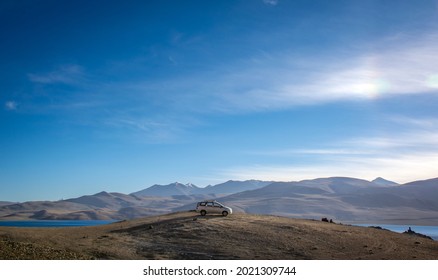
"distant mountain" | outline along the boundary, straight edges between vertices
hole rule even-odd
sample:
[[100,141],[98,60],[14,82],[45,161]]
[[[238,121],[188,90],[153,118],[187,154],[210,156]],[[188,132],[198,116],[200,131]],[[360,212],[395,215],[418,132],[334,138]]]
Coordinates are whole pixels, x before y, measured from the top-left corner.
[[242,212],[315,219],[323,217],[332,218],[337,221],[362,222],[377,221],[384,223],[438,224],[438,178],[408,183],[394,187],[390,186],[393,182],[380,178],[370,181],[353,178],[339,177],[331,177],[295,182],[271,182],[251,180],[247,181],[229,181],[218,185],[201,188],[188,184],[175,183],[167,185],[156,185],[141,191],[129,194],[101,192],[93,195],[87,195],[76,198],[57,201],[35,201],[0,205],[0,219],[18,220],[25,219],[112,219],[120,220],[129,219],[150,215],[156,215],[181,210],[191,210],[195,208],[196,202],[206,199],[216,199],[232,207],[234,212]]
[[384,179],[384,178],[379,177],[377,178],[372,181],[371,182],[381,186],[390,187],[394,186],[398,186],[399,184],[395,182]]
[[13,220],[29,219],[50,220],[92,220],[96,219],[100,220],[113,219],[117,220],[130,219],[145,216],[162,214],[171,212],[174,208],[189,204],[194,205],[196,201],[206,199],[205,195],[184,195],[171,197],[149,196],[142,197],[117,193],[102,192],[92,195],[87,195],[71,199],[56,201],[40,201],[17,203],[8,205],[0,206],[0,219]]
[[438,187],[438,178],[434,178],[432,179],[415,181],[401,185],[403,187],[413,187],[422,188],[435,189]]
[[377,189],[378,186],[368,181],[359,179],[342,177],[332,177],[330,178],[322,178],[311,180],[305,180],[297,182],[276,182],[259,189],[238,193],[223,198],[220,200],[247,213],[268,214],[312,218],[317,218],[322,215],[341,216],[344,218],[351,218],[354,208],[338,199],[340,195],[351,194],[363,189],[373,188]]
[[1,201],[0,202],[0,206],[8,205],[16,203],[15,202]]
[[183,184],[177,182],[167,185],[154,185],[150,187],[143,190],[137,192],[131,193],[131,195],[138,196],[164,196],[169,197],[167,196],[182,195],[189,195],[196,194],[200,193],[201,188],[189,183],[187,184]]
[[427,201],[435,205],[438,201],[438,177],[433,179],[416,181],[404,184],[397,187],[397,192],[405,196],[409,197],[413,199],[418,199],[422,201]]
[[78,198],[68,199],[64,201],[83,205],[89,208],[94,209],[98,208],[117,209],[141,204],[141,199],[134,196],[118,193],[109,193],[104,191],[93,195],[88,195],[82,196]]
[[230,180],[226,182],[212,186],[208,186],[203,189],[201,189],[201,192],[206,194],[210,193],[217,194],[230,194],[251,190],[258,189],[266,186],[274,182],[270,181],[249,180],[245,181],[236,181]]
[[143,190],[137,192],[131,193],[131,195],[140,196],[165,196],[165,197],[181,195],[196,195],[198,194],[211,195],[214,197],[217,195],[221,195],[237,193],[239,192],[261,188],[267,185],[272,183],[272,181],[246,180],[248,181],[236,181],[230,180],[230,181],[212,186],[208,186],[204,188],[201,188],[189,183],[190,184],[182,184],[177,182],[167,185],[154,185],[150,187]]
[[277,182],[256,190],[239,193],[224,197],[220,200],[238,211],[261,214],[271,214],[285,216],[317,219],[327,216],[346,221],[364,221],[375,220],[396,221],[401,219],[428,222],[433,220],[438,222],[438,179],[427,180],[410,183],[393,188],[383,188],[378,184],[364,180],[352,178],[333,177],[295,182]]
[[231,197],[280,197],[299,194],[302,195],[309,195],[314,194],[325,195],[355,192],[360,189],[367,188],[376,188],[376,185],[368,181],[359,179],[342,177],[332,177],[330,178],[322,178],[311,180],[305,180],[297,182],[278,182],[272,183],[262,188],[242,193],[238,193]]

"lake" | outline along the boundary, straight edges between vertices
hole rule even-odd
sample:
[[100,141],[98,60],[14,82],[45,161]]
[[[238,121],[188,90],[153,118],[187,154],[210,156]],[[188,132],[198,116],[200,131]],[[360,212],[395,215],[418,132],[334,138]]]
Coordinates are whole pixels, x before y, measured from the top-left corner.
[[372,226],[379,226],[385,229],[396,232],[401,233],[405,231],[411,226],[411,230],[415,231],[416,233],[420,233],[429,236],[435,240],[438,240],[438,226],[425,226],[399,225],[379,224],[356,224],[354,225],[367,227]]
[[15,227],[73,227],[92,226],[103,225],[115,222],[118,220],[32,220],[30,221],[0,221],[0,226]]

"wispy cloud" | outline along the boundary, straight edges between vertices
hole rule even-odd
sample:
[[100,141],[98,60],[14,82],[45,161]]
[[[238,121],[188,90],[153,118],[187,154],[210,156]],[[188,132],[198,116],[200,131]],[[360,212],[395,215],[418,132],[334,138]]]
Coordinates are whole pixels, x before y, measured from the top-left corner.
[[356,150],[347,148],[318,148],[314,149],[287,149],[275,150],[255,151],[251,151],[246,154],[259,156],[280,157],[289,157],[299,155],[362,155],[369,154],[369,152]]
[[[348,176],[362,178],[370,180],[380,176],[400,182],[407,182],[422,179],[438,177],[438,171],[438,133],[436,129],[430,129],[432,125],[437,125],[433,120],[426,121],[422,119],[417,120],[410,118],[406,126],[416,128],[402,133],[393,132],[391,136],[377,137],[360,137],[329,143],[324,146],[313,149],[288,149],[269,151],[257,151],[253,153],[259,156],[264,156],[267,162],[278,161],[282,162],[286,157],[289,163],[284,165],[274,164],[243,166],[236,166],[220,171],[224,178],[245,179],[254,179],[292,181],[311,178],[337,176]],[[423,126],[417,126],[418,122]]]
[[398,115],[396,116],[388,116],[389,120],[393,121],[392,122],[413,128],[429,130],[437,130],[438,132],[438,119],[436,118],[425,118],[411,117]]
[[77,65],[64,65],[51,72],[41,74],[31,73],[28,74],[28,77],[31,82],[43,84],[55,84],[59,83],[64,84],[76,84],[80,82],[84,79],[84,72],[81,66]]
[[5,109],[11,111],[17,110],[18,108],[18,103],[14,101],[9,101],[5,102]]
[[337,157],[328,162],[322,161],[307,165],[268,165],[238,166],[218,172],[225,178],[231,178],[237,180],[258,179],[262,180],[291,181],[324,177],[343,176],[361,178],[370,180],[381,176],[402,183],[418,180],[437,177],[438,171],[438,153],[418,153],[406,155],[399,155],[391,158],[387,157],[377,157],[361,158]]
[[[72,99],[60,100],[66,104],[102,104],[93,106],[98,110],[104,110],[121,105],[125,107],[127,113],[115,117],[116,121],[107,116],[101,117],[101,123],[143,131],[150,129],[154,131],[171,131],[163,126],[154,126],[144,120],[157,119],[157,115],[171,112],[189,118],[195,118],[213,113],[237,114],[286,109],[304,105],[309,105],[349,100],[373,100],[401,95],[438,94],[436,86],[438,51],[434,46],[438,45],[438,36],[426,35],[412,40],[408,37],[397,37],[378,42],[372,51],[360,49],[354,52],[326,54],[312,57],[298,57],[292,50],[274,51],[265,51],[234,62],[212,65],[210,69],[207,64],[202,67],[185,71],[181,74],[171,75],[163,79],[149,79],[123,80],[122,82],[94,83]],[[66,65],[47,73],[32,73],[27,75],[31,82],[41,84],[79,84],[85,81],[90,84],[84,70],[78,65]],[[171,121],[163,123],[175,125],[174,133],[187,130],[187,125],[180,130],[181,124]],[[139,104],[143,105],[143,113],[132,114],[127,111],[137,108]],[[155,112],[156,116],[151,116],[144,112]],[[173,56],[168,56],[169,62],[175,61]],[[179,40],[180,35],[176,35],[175,41]]]
[[278,5],[279,0],[263,0],[263,3],[267,4],[265,5],[270,5],[274,6]]
[[190,128],[202,125],[197,119],[185,116],[159,115],[146,116],[142,114],[140,115],[136,115],[120,112],[114,112],[112,117],[103,117],[101,120],[104,126],[111,129],[106,132],[112,134],[112,136],[127,137],[132,141],[136,142],[151,143],[171,143],[184,141],[185,137],[190,129]]
[[[372,51],[361,49],[344,53],[331,53],[318,56],[296,56],[292,50],[258,52],[247,58],[225,64],[205,65],[199,69],[192,69],[177,75],[171,75],[164,80],[158,79],[142,79],[110,83],[106,85],[96,85],[89,91],[98,92],[94,97],[106,99],[110,95],[114,103],[132,104],[147,103],[160,107],[160,111],[176,111],[186,115],[215,112],[230,114],[280,110],[300,106],[350,100],[373,100],[401,95],[438,94],[436,79],[438,75],[438,51],[434,46],[438,45],[438,35],[417,36],[415,40],[407,36],[386,39],[376,43]],[[83,69],[77,65],[66,65],[48,73],[39,74],[33,73],[27,75],[32,82],[43,84],[64,83],[69,84],[80,83],[87,79]],[[173,56],[167,56],[168,62],[177,63]],[[88,93],[87,100],[91,98]],[[182,35],[174,35],[178,38]]]
[[245,110],[273,110],[302,105],[307,105],[331,102],[343,100],[370,100],[400,95],[433,94],[438,93],[437,87],[438,63],[438,51],[434,46],[438,44],[438,36],[427,35],[422,38],[416,38],[415,43],[408,37],[383,41],[377,44],[374,51],[362,51],[315,58],[298,58],[286,52],[280,55],[271,54],[270,58],[259,58],[256,63],[249,63],[243,67],[236,67],[231,74],[216,77],[218,87],[214,90],[221,99],[223,103],[231,108],[237,108]]
[[172,139],[175,132],[173,127],[170,124],[140,117],[138,118],[126,117],[124,118],[111,118],[104,120],[104,125],[117,129],[117,131],[121,131],[128,132],[129,137],[135,141],[153,142],[157,141],[160,142],[164,142],[168,141]]
[[[273,111],[301,106],[349,100],[374,100],[401,95],[438,94],[432,79],[438,74],[435,65],[438,65],[438,52],[434,46],[438,44],[438,36],[427,35],[419,38],[414,42],[407,37],[393,38],[377,43],[373,51],[363,50],[341,54],[326,55],[318,57],[298,57],[288,50],[260,54],[256,59],[252,57],[224,65],[216,65],[209,69],[207,64],[201,69],[190,70],[178,75],[172,75],[163,79],[141,79],[110,83],[91,89],[96,93],[93,98],[87,94],[87,100],[94,98],[109,107],[108,103],[126,105],[126,114],[118,115],[114,117],[104,117],[103,123],[144,133],[148,130],[155,131],[164,137],[170,130],[172,135],[187,130],[190,123],[184,126],[174,120],[153,122],[168,125],[152,126],[149,120],[163,119],[159,114],[173,113],[188,118],[195,118],[214,113],[225,114],[242,114],[263,111]],[[68,82],[84,74],[80,67],[63,68],[42,76],[30,76],[35,82],[46,83],[61,81]],[[136,109],[141,103],[144,108],[139,113]],[[155,117],[147,114],[151,111],[155,112]],[[385,142],[375,139],[381,146]],[[132,108],[138,113],[129,113]]]
[[438,35],[415,36],[415,40],[408,36],[401,36],[376,42],[372,49],[358,47],[353,51],[327,53],[311,56],[297,56],[293,50],[271,51],[267,56],[266,51],[238,61],[217,65],[212,68],[208,68],[185,72],[184,75],[168,77],[165,82],[144,80],[132,83],[132,88],[153,90],[163,98],[171,100],[170,106],[179,106],[187,111],[194,110],[227,113],[263,111],[272,111],[306,105],[311,105],[342,101],[368,101],[404,95],[438,94],[438,69],[438,51],[434,46],[438,45]]

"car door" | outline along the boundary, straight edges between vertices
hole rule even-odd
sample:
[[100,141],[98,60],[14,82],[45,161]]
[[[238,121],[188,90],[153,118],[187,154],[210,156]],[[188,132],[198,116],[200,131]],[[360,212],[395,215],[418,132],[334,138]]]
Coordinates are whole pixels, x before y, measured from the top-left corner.
[[214,203],[212,202],[207,202],[206,207],[206,208],[207,213],[218,213],[214,211],[217,209],[214,207]]
[[222,210],[222,205],[217,203],[213,203],[214,214],[215,213],[222,213],[223,209]]

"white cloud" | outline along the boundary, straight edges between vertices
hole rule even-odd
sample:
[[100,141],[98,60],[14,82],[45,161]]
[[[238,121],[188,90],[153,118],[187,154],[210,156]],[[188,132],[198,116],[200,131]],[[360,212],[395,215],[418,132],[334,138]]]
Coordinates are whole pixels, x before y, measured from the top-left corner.
[[81,81],[84,77],[84,73],[82,67],[78,65],[64,65],[53,71],[48,73],[41,74],[29,73],[28,77],[31,82],[43,84],[54,84],[58,83],[67,84],[76,84]]
[[[297,162],[293,164],[277,165],[269,165],[236,166],[219,172],[225,177],[242,180],[249,179],[292,181],[322,177],[343,176],[361,178],[371,180],[377,177],[382,177],[402,183],[411,181],[438,177],[438,138],[438,132],[420,129],[402,133],[395,133],[389,137],[371,137],[355,138],[335,143],[328,144],[324,147],[315,149],[289,149],[263,152],[259,151],[252,153],[261,156],[265,156],[268,161],[275,159],[282,161],[286,158]],[[430,127],[428,122],[425,127]]]
[[252,179],[282,181],[295,181],[314,178],[340,176],[361,178],[371,180],[377,177],[382,177],[402,183],[424,179],[434,178],[438,176],[438,152],[432,153],[414,153],[389,157],[376,155],[367,157],[360,157],[334,156],[331,161],[326,159],[316,161],[311,164],[283,165],[267,165],[245,166],[238,166],[220,171],[224,178],[231,178],[237,180],[245,180]]
[[246,166],[240,166],[220,171],[224,178],[231,178],[237,180],[245,180],[252,179],[282,181],[295,181],[315,178],[339,176],[353,177],[371,180],[377,177],[382,177],[402,183],[418,180],[438,177],[438,153],[417,153],[419,154],[401,155],[390,158],[388,157],[353,158],[345,157],[336,157],[330,162],[326,162],[314,163],[310,165],[268,165]]
[[[438,36],[417,36],[415,41],[410,38],[400,37],[375,43],[374,51],[362,50],[345,53],[332,53],[321,56],[296,56],[292,50],[271,52],[267,55],[265,50],[257,55],[231,63],[217,64],[193,71],[186,71],[184,75],[168,77],[164,80],[151,80],[147,79],[120,83],[112,83],[100,90],[110,92],[114,96],[122,96],[136,101],[153,100],[167,109],[188,113],[199,112],[218,112],[232,114],[259,111],[272,111],[305,105],[310,105],[349,100],[373,100],[403,95],[437,94],[436,82],[438,59],[438,50],[434,46],[438,45]],[[44,83],[72,80],[67,71],[57,71],[41,76],[30,76],[36,82]],[[169,63],[178,62],[171,56],[167,56]]]
[[438,71],[436,67],[438,63],[438,51],[435,47],[438,43],[438,36],[430,36],[418,37],[413,44],[412,38],[405,38],[377,43],[374,52],[365,51],[354,54],[332,54],[332,58],[328,56],[316,58],[298,58],[287,53],[279,55],[271,54],[270,58],[260,58],[255,63],[237,67],[233,70],[232,74],[225,75],[216,79],[218,86],[215,90],[225,104],[233,109],[252,110],[273,110],[302,105],[307,105],[331,102],[343,100],[371,100],[399,95],[438,94]]
[[18,106],[17,102],[13,101],[7,101],[6,103],[5,101],[5,106],[6,110],[8,110],[12,111],[17,110]]
[[430,75],[427,80],[427,85],[432,88],[438,88],[438,74],[432,74],[434,75]]
[[[173,76],[164,80],[143,80],[109,83],[101,87],[99,97],[106,102],[115,102],[127,100],[132,104],[152,104],[161,111],[188,117],[214,113],[237,114],[262,111],[272,111],[304,105],[309,105],[349,100],[372,100],[402,95],[438,94],[433,82],[434,75],[438,75],[438,51],[434,46],[438,45],[438,36],[419,36],[415,41],[401,37],[377,43],[373,51],[327,55],[323,57],[298,57],[287,51],[267,54],[263,51],[257,59],[250,58],[221,66],[207,67],[195,72],[186,71],[183,76]],[[151,125],[147,120],[151,117],[156,120],[157,116],[148,116],[140,112],[134,113],[128,112],[113,118],[105,118],[105,124],[136,131],[141,135],[148,134],[147,138],[161,139],[172,138],[176,135],[188,130],[188,125],[184,126],[174,120],[166,121],[164,126]],[[354,149],[358,153],[370,153],[371,148],[375,149],[406,144],[395,138],[376,138],[351,139],[354,143],[343,143],[350,146],[324,147],[317,147],[307,150],[307,154],[315,154],[324,152],[328,154],[337,153],[341,150],[351,154]],[[42,82],[68,80],[61,75],[49,74]],[[405,121],[415,126],[414,122],[428,122],[430,126],[430,120],[406,119],[399,118],[400,122]],[[362,144],[368,144],[368,150],[356,149]],[[411,135],[413,139],[419,139],[418,135]],[[418,146],[418,143],[411,143],[410,147]],[[70,71],[58,71],[63,74]],[[141,112],[147,112],[147,106]],[[111,94],[112,100],[106,99]],[[79,67],[76,72],[82,73]],[[188,122],[193,126],[198,125]]]

